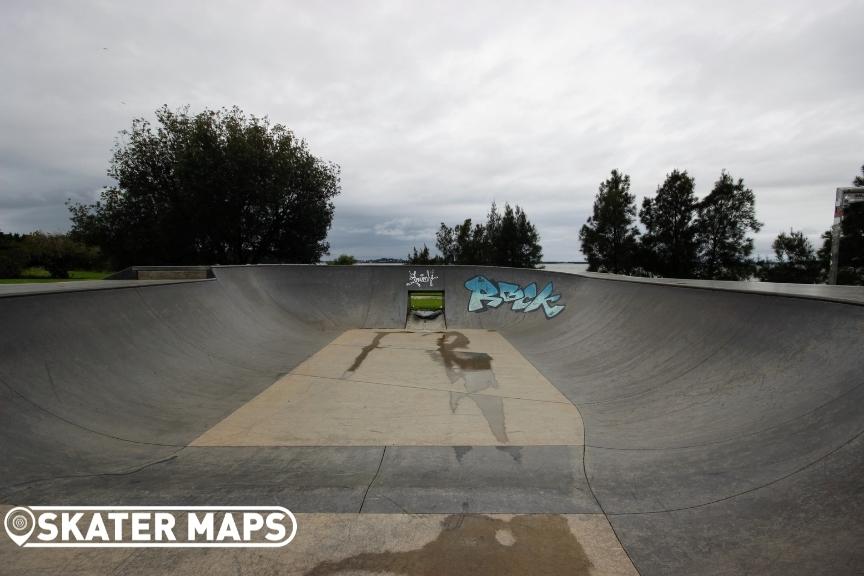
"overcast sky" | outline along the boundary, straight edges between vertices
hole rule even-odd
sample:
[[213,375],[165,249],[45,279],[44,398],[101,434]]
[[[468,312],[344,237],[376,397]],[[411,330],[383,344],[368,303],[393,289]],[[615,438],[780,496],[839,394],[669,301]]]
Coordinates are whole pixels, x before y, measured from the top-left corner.
[[193,111],[234,105],[287,126],[308,142],[313,154],[341,165],[343,183],[330,236],[331,254],[351,253],[360,258],[403,256],[415,245],[431,244],[439,223],[483,218],[491,201],[519,203],[538,227],[546,260],[580,260],[578,232],[590,211],[598,185],[614,167],[630,174],[636,198],[651,194],[672,168],[686,169],[695,177],[698,196],[705,196],[723,168],[755,190],[763,231],[757,237],[757,251],[768,254],[773,236],[791,226],[816,239],[832,223],[834,188],[848,185],[864,163],[864,2],[821,1],[735,2],[373,2],[364,0],[305,2],[3,2],[0,23],[0,231],[68,230],[67,198],[92,201],[109,181],[105,174],[115,137],[138,116],[152,117],[156,107],[190,105]]

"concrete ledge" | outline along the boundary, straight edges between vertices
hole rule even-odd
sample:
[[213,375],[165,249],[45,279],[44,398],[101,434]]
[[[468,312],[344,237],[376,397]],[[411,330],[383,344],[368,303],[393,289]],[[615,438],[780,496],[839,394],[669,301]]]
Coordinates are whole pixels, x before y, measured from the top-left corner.
[[177,280],[163,279],[159,280],[78,280],[47,283],[29,283],[0,285],[0,298],[20,296],[32,296],[46,294],[72,292],[81,292],[103,290],[109,290],[185,283],[215,281],[211,279]]
[[108,280],[191,280],[208,279],[214,277],[210,266],[133,266],[120,271],[106,278]]
[[603,280],[630,282],[667,286],[736,292],[765,295],[823,300],[848,304],[864,305],[864,286],[842,286],[819,284],[796,284],[738,281],[732,281],[637,277],[607,273],[589,272],[554,272],[550,271],[547,273],[567,274]]

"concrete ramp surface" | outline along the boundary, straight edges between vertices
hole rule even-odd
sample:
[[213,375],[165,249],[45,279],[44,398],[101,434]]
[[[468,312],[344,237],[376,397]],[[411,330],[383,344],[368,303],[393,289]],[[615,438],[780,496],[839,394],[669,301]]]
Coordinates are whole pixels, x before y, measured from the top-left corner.
[[[504,268],[373,266],[282,266],[215,267],[211,279],[174,283],[121,281],[92,290],[85,284],[31,293],[17,289],[0,293],[0,497],[3,513],[14,506],[285,506],[297,515],[298,537],[282,549],[24,549],[0,536],[0,574],[598,574],[864,574],[864,296],[849,290],[749,290],[736,286],[657,283]],[[409,290],[445,291],[444,329],[406,328]]]

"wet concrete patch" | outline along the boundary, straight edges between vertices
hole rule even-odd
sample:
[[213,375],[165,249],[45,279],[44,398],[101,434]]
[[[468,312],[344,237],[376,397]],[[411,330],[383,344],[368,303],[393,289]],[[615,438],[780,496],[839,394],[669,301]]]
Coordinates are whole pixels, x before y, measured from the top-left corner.
[[398,332],[384,331],[377,331],[371,342],[363,347],[352,363],[345,372],[355,372],[363,363],[371,352],[380,346],[381,342],[385,336],[392,334],[398,334]]
[[498,334],[469,330],[419,334],[408,331],[352,330],[307,360],[290,373],[195,440],[194,446],[281,446],[488,445],[582,445],[583,438],[581,417],[576,409]]
[[505,574],[561,575],[565,573],[590,575],[594,566],[579,541],[571,531],[565,518],[559,515],[518,516],[508,519],[474,515],[451,515],[441,521],[441,530],[435,539],[416,550],[403,551],[366,552],[335,561],[320,562],[306,576],[328,576],[360,571],[375,573],[390,573],[411,576],[435,576],[454,573],[454,569],[475,576],[498,576]]
[[486,331],[471,330],[432,332],[349,330],[296,368],[292,373],[323,377],[399,385],[406,385],[507,397],[568,403],[567,399],[514,348],[499,334]]
[[[192,446],[407,446],[499,445],[503,442],[492,432],[487,418],[474,401],[462,401],[452,406],[448,391],[289,375],[196,439]],[[572,405],[510,398],[490,398],[496,402],[500,401],[508,442],[517,445],[581,445],[584,435],[578,413]]]

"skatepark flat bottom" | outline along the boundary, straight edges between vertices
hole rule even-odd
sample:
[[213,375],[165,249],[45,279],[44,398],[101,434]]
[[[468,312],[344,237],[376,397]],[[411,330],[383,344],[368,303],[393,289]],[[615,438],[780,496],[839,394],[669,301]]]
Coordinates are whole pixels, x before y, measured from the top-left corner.
[[582,421],[577,409],[497,332],[470,329],[461,331],[349,330],[190,444],[194,446],[448,446],[459,445],[480,446],[583,445]]

